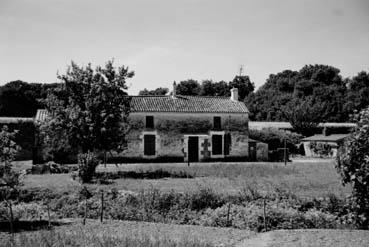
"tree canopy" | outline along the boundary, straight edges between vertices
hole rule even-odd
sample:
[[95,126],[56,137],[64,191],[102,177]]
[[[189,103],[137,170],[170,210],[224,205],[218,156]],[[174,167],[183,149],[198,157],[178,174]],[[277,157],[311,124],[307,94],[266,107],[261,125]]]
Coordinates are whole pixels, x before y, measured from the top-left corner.
[[108,61],[104,67],[96,67],[94,70],[90,64],[85,67],[81,67],[72,62],[65,75],[61,75],[58,77],[62,82],[61,86],[49,93],[45,103],[50,116],[48,120],[43,124],[42,129],[46,142],[51,142],[63,145],[69,144],[72,149],[78,150],[80,153],[118,150],[123,147],[127,128],[126,124],[129,111],[129,105],[130,101],[125,90],[127,89],[126,82],[127,79],[133,77],[134,73],[124,66],[115,69],[112,61]]
[[356,119],[358,124],[358,128],[345,142],[343,146],[339,149],[337,161],[337,168],[342,178],[343,184],[350,184],[352,189],[352,195],[353,203],[352,208],[355,214],[355,221],[358,226],[364,229],[369,229],[369,107],[356,114]]
[[139,91],[139,93],[138,95],[146,96],[144,95],[151,96],[156,96],[154,95],[159,96],[166,95],[169,91],[169,89],[168,88],[164,88],[160,87],[158,88],[157,88],[153,90],[149,90],[145,88],[143,90]]
[[48,90],[55,88],[59,85],[55,83],[51,84],[32,83],[28,83],[23,81],[17,80],[18,81],[13,81],[6,84],[0,88],[0,116],[19,117],[34,117],[36,113],[37,109],[45,107],[44,106],[41,100],[46,98]]
[[350,115],[354,113],[354,110],[359,110],[369,105],[369,101],[368,97],[363,95],[369,95],[369,76],[367,72],[361,72],[356,76],[352,78],[343,79],[338,69],[329,65],[316,65],[306,65],[298,71],[286,70],[276,74],[271,74],[264,85],[259,88],[255,93],[251,93],[246,99],[245,102],[250,111],[250,119],[260,121],[289,121],[290,119],[285,111],[296,102],[308,102],[310,108],[313,108],[319,118],[317,121],[322,122],[344,122],[350,120]]

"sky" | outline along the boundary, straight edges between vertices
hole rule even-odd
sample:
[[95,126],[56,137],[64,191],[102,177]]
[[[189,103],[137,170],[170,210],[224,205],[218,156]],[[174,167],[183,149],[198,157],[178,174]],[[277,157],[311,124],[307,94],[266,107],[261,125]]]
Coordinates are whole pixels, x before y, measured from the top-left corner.
[[339,68],[343,77],[352,77],[362,70],[369,71],[369,0],[171,0],[34,0],[0,0],[0,85],[15,80],[46,83],[57,82],[57,73],[64,74],[72,60],[81,66],[92,62],[92,66],[103,65],[112,58],[116,66],[126,65],[135,72],[135,76],[127,81],[129,94],[136,94],[144,88],[171,87],[173,81],[192,79],[200,81],[207,79],[231,81],[238,72],[242,64],[245,72],[258,87],[264,84],[269,75],[277,73],[287,69],[298,70],[306,64],[326,64]]

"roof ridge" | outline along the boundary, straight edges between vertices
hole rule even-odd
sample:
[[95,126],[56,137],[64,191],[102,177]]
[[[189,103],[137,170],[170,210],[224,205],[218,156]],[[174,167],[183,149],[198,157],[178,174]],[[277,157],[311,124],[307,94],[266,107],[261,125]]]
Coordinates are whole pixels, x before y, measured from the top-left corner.
[[[224,96],[210,96],[194,95],[183,95],[177,94],[176,97],[192,97],[211,98],[215,98],[230,99],[230,97]],[[127,95],[127,97],[172,97],[172,95]]]

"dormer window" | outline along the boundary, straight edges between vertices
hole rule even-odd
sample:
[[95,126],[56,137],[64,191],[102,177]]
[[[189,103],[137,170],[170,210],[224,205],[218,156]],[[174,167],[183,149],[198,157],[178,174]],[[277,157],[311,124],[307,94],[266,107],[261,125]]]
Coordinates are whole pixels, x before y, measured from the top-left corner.
[[154,127],[154,117],[152,116],[146,116],[146,128],[153,129]]
[[221,129],[221,117],[217,116],[216,115],[213,119],[213,125],[214,129],[219,130]]

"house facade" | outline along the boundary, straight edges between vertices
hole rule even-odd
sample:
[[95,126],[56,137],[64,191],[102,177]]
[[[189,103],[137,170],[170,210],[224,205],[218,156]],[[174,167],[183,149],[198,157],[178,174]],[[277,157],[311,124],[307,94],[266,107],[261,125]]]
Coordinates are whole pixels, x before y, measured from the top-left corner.
[[132,96],[131,101],[131,111],[129,117],[129,122],[130,130],[127,136],[127,147],[121,154],[113,154],[133,160],[173,160],[195,162],[200,161],[224,159],[230,159],[246,160],[249,156],[248,127],[248,112],[247,108],[243,102],[238,101],[238,93],[237,89],[232,89],[231,97],[214,97],[188,96],[176,95],[175,86],[172,95],[166,96]]
[[[126,146],[123,152],[109,152],[107,159],[125,162],[196,162],[216,160],[242,161],[255,160],[268,160],[268,149],[261,152],[260,143],[256,144],[254,140],[250,140],[248,135],[249,113],[245,104],[238,100],[238,90],[234,88],[231,92],[231,97],[185,96],[177,95],[174,86],[172,94],[167,96],[130,96],[130,111],[128,119],[128,132],[126,136]],[[44,122],[48,114],[45,110],[39,110],[35,118],[35,122]],[[41,146],[37,151],[38,160],[34,163],[43,162]]]

